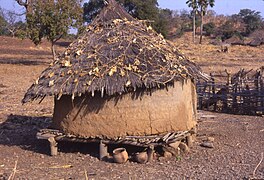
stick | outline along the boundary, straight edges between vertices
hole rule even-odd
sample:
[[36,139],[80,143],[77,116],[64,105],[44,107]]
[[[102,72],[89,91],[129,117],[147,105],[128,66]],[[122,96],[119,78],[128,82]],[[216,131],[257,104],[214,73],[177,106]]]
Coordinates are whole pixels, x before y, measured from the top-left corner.
[[16,171],[18,160],[15,161],[15,167],[14,165],[13,171],[10,175],[8,179],[9,180],[13,180],[15,176],[16,172]]
[[54,137],[50,137],[51,138],[48,138],[49,143],[50,141],[50,150],[51,156],[55,156],[58,155],[58,148],[57,143]]
[[88,180],[88,177],[86,169],[84,169],[85,176],[85,180]]
[[261,159],[255,168],[253,172],[253,178],[255,178],[255,174],[258,168],[262,162],[263,160],[263,151],[261,154]]

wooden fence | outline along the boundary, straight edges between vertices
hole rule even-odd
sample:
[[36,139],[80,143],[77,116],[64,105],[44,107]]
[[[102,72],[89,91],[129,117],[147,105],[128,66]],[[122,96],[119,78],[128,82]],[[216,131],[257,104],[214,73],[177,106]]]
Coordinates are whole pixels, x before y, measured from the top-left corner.
[[221,112],[238,114],[259,115],[264,115],[264,66],[256,70],[251,70],[247,71],[244,69],[242,69],[233,75],[225,71],[217,73],[211,73],[210,75],[211,79],[208,81],[199,80],[197,83],[198,105],[198,109],[208,110]]

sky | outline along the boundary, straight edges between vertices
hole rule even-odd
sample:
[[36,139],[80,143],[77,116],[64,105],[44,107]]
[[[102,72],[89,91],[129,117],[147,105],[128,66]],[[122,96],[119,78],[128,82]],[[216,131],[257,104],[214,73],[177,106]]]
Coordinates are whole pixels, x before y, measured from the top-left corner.
[[[227,15],[236,14],[238,13],[240,9],[244,9],[246,8],[254,10],[261,12],[262,17],[264,17],[264,1],[262,0],[215,0],[215,5],[212,9],[218,14],[222,14]],[[167,8],[173,10],[180,10],[185,9],[190,10],[186,4],[186,0],[158,0],[159,6],[162,8]],[[18,5],[15,0],[0,0],[0,7],[1,7],[8,10],[14,10],[18,12],[19,13],[23,12],[23,8]]]
[[[215,5],[212,9],[218,14],[230,15],[239,13],[240,9],[248,9],[255,10],[261,12],[262,17],[264,17],[264,1],[262,0],[215,0]],[[166,8],[174,10],[185,9],[189,9],[186,4],[186,0],[158,0],[159,6],[163,8]]]

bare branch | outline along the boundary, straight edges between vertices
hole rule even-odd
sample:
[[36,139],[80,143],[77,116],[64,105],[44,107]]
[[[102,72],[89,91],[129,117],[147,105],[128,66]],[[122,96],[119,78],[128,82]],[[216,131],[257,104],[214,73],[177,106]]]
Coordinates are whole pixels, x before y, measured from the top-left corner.
[[20,6],[24,6],[26,9],[28,5],[28,0],[22,1],[24,0],[16,0],[16,1]]

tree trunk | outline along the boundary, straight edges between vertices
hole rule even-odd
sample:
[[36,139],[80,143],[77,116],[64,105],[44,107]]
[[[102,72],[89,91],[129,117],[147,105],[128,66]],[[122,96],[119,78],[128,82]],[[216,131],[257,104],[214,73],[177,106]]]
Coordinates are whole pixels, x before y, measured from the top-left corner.
[[7,28],[10,33],[11,33],[13,39],[15,36],[15,30],[10,29],[12,28]]
[[195,41],[196,29],[196,10],[194,10],[193,13],[193,42],[195,45]]
[[55,46],[55,42],[53,40],[51,43],[51,47],[53,58],[53,60],[56,60],[56,55]]
[[202,7],[201,8],[201,20],[200,33],[200,44],[202,44],[203,28],[203,14],[204,16],[203,12],[204,14]]

